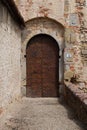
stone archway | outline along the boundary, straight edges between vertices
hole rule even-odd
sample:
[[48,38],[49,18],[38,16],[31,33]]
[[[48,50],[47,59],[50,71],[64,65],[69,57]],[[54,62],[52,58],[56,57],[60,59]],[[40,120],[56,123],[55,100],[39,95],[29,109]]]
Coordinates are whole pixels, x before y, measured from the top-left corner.
[[22,47],[21,52],[22,50],[21,58],[21,62],[22,78],[21,76],[22,80],[22,88],[24,93],[24,90],[26,87],[25,88],[26,84],[26,48],[27,44],[31,38],[37,35],[41,34],[45,34],[50,36],[54,38],[58,44],[59,48],[59,57],[60,55],[59,62],[59,84],[62,84],[64,79],[63,61],[63,57],[64,43],[64,27],[59,23],[51,19],[45,18],[35,18],[37,19],[33,19],[27,22],[26,23],[26,29],[23,31],[22,36]]

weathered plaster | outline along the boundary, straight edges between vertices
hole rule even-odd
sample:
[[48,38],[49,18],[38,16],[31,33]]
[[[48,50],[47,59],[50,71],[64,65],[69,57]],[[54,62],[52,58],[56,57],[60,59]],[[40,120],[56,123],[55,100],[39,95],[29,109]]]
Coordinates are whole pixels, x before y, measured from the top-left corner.
[[0,111],[2,107],[3,108],[7,107],[9,103],[10,103],[15,99],[19,97],[20,97],[21,93],[20,92],[21,82],[21,78],[20,61],[20,57],[21,41],[21,31],[19,27],[13,19],[4,5],[0,2]]
[[45,17],[51,18],[55,20],[60,22],[60,23],[64,24],[64,0],[53,0],[55,1],[51,0],[37,0],[39,1],[35,0],[15,0],[18,7],[25,20],[25,21],[30,20],[34,18]]

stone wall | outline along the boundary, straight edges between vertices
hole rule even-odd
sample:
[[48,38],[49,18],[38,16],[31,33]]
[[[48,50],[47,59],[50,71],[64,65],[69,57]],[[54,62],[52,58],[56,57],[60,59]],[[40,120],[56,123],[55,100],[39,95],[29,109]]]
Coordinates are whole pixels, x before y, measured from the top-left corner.
[[72,108],[75,115],[76,115],[76,119],[77,118],[81,121],[87,125],[87,92],[86,94],[87,89],[85,88],[81,89],[81,86],[78,86],[70,83],[66,83],[65,90],[64,99],[67,104]]
[[30,20],[34,18],[43,17],[47,17],[53,19],[57,20],[55,21],[59,21],[59,22],[64,24],[64,0],[53,0],[55,1],[51,0],[37,0],[39,1],[35,0],[15,0],[16,4],[17,4],[19,9],[25,20],[26,21]]
[[[87,0],[53,0],[55,1],[49,0],[38,0],[40,1],[34,0],[15,0],[16,4],[17,4],[19,9],[25,20],[26,21],[30,21],[39,17],[48,18],[56,21],[63,25],[65,28],[65,42],[64,57],[64,61],[65,77],[64,75],[65,80],[70,81],[73,79],[74,79],[72,82],[84,83],[85,86],[87,83]],[[43,29],[44,31],[44,28]]]
[[65,0],[65,17],[66,23],[65,40],[66,44],[65,53],[65,79],[70,80],[71,80],[71,77],[76,78],[74,79],[78,82],[82,82],[86,83],[84,85],[86,84],[87,80],[87,72],[86,74],[87,66],[87,42],[86,37],[87,23],[86,25],[87,19],[86,20],[87,14],[87,1],[83,0],[72,0],[72,2],[69,0]]
[[18,97],[20,94],[20,87],[21,83],[20,81],[21,77],[20,64],[20,58],[21,42],[21,31],[17,24],[14,21],[11,17],[7,9],[3,6],[1,2],[0,3],[0,111],[3,108],[7,107],[8,103],[10,103],[14,98],[18,98]]

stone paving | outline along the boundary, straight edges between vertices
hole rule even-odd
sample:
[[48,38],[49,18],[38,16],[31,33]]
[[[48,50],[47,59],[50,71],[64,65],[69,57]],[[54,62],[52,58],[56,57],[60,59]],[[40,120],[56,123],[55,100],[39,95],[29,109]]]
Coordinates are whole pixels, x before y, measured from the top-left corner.
[[7,115],[5,119],[1,128],[0,129],[1,130],[87,130],[87,129],[83,127],[83,125],[74,119],[74,115],[67,109],[65,105],[61,104],[60,105],[59,99],[55,98],[24,98],[20,101],[17,101],[13,104],[11,104],[9,110],[7,111]]

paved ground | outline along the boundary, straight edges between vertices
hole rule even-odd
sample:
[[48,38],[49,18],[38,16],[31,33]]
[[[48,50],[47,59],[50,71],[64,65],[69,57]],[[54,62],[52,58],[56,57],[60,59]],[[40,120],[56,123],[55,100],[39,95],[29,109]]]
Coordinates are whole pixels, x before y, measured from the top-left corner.
[[20,102],[18,101],[11,105],[9,110],[8,110],[5,122],[4,123],[4,119],[2,125],[3,126],[0,130],[87,130],[87,129],[83,128],[82,127],[77,121],[75,121],[73,114],[70,114],[70,113],[66,108],[65,106],[60,104],[58,99],[56,98],[23,98]]

